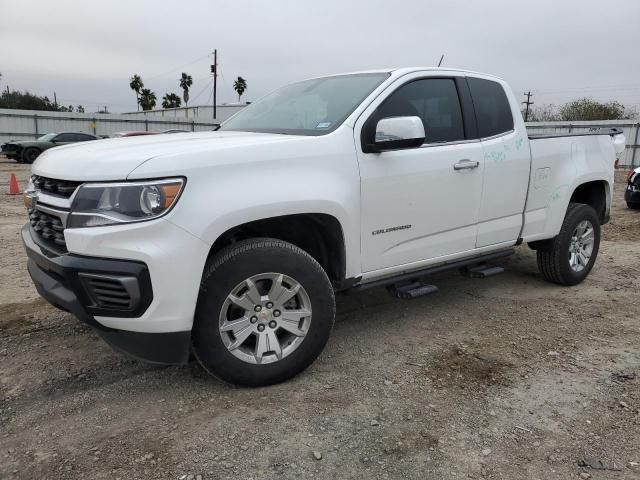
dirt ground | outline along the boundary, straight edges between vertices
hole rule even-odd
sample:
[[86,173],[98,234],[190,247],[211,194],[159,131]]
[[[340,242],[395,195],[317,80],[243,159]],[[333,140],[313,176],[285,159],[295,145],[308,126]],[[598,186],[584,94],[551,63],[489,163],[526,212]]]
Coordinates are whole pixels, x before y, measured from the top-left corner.
[[544,282],[537,271],[535,254],[525,246],[503,262],[505,274],[482,280],[464,278],[454,272],[435,276],[439,294],[408,301],[391,298],[383,289],[339,297],[336,327],[325,351],[309,370],[286,384],[260,389],[236,389],[207,376],[195,362],[186,367],[157,367],[140,363],[112,351],[91,329],[39,299],[27,275],[19,231],[26,218],[21,198],[6,196],[9,172],[15,172],[22,186],[27,182],[28,168],[0,158],[0,245],[0,478],[192,479],[403,478],[428,479],[482,478],[499,479],[640,479],[640,212],[629,211],[622,200],[622,183],[617,183],[611,223],[604,228],[600,255],[592,274],[578,287],[564,288]]

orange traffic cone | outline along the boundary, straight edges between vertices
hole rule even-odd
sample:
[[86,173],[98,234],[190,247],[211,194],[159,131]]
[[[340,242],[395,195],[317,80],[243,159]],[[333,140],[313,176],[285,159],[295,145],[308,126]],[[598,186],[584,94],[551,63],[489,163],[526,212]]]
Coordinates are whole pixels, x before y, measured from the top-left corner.
[[11,175],[8,194],[11,195],[17,195],[21,194],[16,177],[14,173],[11,174]]

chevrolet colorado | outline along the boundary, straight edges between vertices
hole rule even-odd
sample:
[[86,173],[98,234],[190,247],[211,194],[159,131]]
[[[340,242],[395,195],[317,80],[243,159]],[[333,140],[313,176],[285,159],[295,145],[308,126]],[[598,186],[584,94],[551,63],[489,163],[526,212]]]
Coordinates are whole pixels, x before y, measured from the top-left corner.
[[513,247],[525,242],[536,251],[541,276],[559,285],[574,285],[584,280],[595,263],[600,241],[600,225],[609,220],[615,158],[625,143],[618,131],[603,130],[581,135],[528,136],[515,96],[505,82],[493,76],[452,69],[408,68],[328,76],[291,84],[244,108],[214,132],[109,139],[46,150],[35,163],[25,197],[29,219],[22,231],[31,276],[42,297],[92,326],[111,345],[143,360],[168,364],[186,363],[191,351],[208,372],[228,382],[251,387],[285,381],[311,364],[326,345],[335,319],[334,292],[385,286],[395,295],[408,299],[437,290],[419,280],[435,272],[456,267],[474,276],[485,276],[500,270],[487,262],[513,252]]

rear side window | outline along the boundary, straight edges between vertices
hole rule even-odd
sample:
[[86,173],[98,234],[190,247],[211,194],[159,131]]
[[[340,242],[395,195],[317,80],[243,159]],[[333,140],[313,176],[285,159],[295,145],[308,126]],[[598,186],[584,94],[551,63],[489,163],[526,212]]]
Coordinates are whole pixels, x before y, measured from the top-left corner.
[[377,110],[375,115],[376,121],[386,117],[409,116],[417,116],[421,118],[424,125],[426,137],[426,143],[437,143],[464,140],[465,134],[461,108],[456,86],[454,80],[448,79],[426,79],[413,81],[401,87],[393,93],[389,97]]
[[489,137],[507,132],[514,129],[512,112],[506,95],[503,88],[499,83],[492,81],[478,78],[468,77],[467,80],[475,109],[479,136],[482,138]]
[[75,135],[71,133],[63,133],[55,137],[55,140],[59,142],[71,142],[75,141]]
[[78,133],[76,134],[75,135],[75,141],[85,141],[94,140],[95,138],[89,135]]

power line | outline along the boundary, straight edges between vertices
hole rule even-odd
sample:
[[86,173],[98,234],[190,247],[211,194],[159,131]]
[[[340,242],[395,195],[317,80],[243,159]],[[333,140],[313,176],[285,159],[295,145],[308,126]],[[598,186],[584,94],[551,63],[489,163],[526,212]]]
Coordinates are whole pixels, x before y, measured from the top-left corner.
[[558,89],[536,89],[536,93],[546,93],[544,94],[560,93],[578,91],[594,91],[615,90],[619,91],[626,90],[640,90],[640,85],[634,84],[636,85],[628,85],[594,86],[589,86],[573,87]]
[[212,80],[213,79],[209,79],[209,80],[201,90],[195,97],[193,97],[191,101],[193,102],[205,91],[211,86]]
[[152,80],[169,74],[179,70],[183,69],[188,66],[192,65],[198,62],[207,58],[208,58],[209,54],[206,55],[198,58],[186,64],[173,68],[172,69],[156,75],[150,76],[152,77],[147,77],[147,80]]

